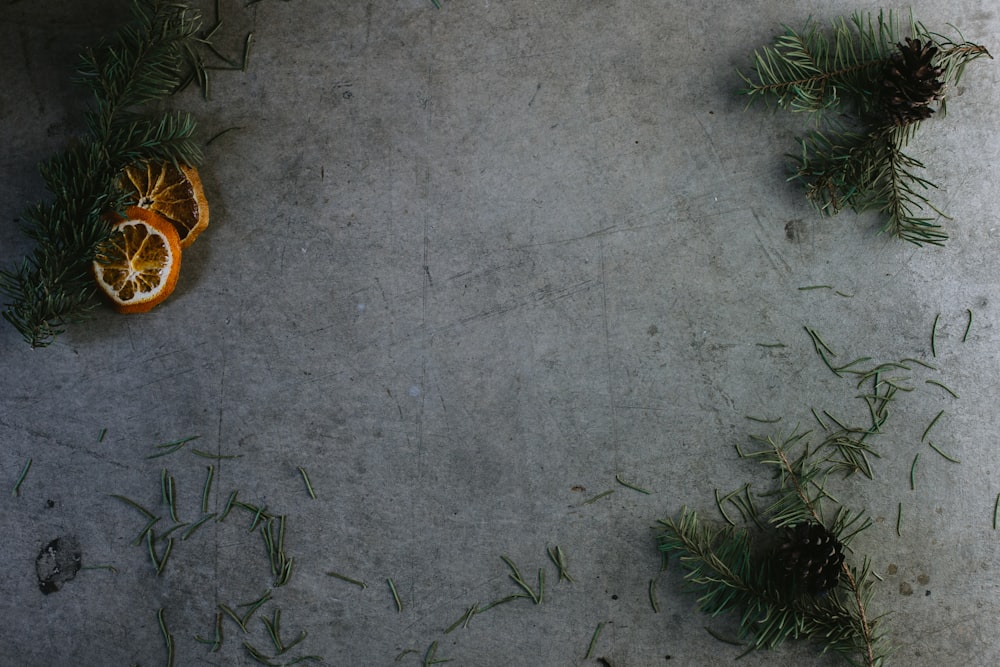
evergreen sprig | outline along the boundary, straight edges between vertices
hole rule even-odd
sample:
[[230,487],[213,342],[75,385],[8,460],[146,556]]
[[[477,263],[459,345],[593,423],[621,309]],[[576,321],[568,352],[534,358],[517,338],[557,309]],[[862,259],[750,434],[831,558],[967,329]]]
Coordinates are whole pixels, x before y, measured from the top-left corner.
[[657,539],[660,549],[680,562],[688,589],[698,595],[698,608],[712,615],[731,613],[739,617],[739,637],[752,650],[774,648],[791,639],[815,640],[825,652],[836,652],[853,664],[875,667],[883,664],[889,652],[880,617],[871,612],[874,584],[869,558],[862,558],[860,565],[844,560],[834,588],[818,594],[808,583],[789,575],[789,563],[782,561],[779,542],[798,526],[819,524],[845,549],[873,523],[867,513],[845,505],[832,492],[837,483],[855,474],[874,479],[873,459],[880,457],[872,441],[883,432],[891,405],[899,391],[910,391],[904,379],[891,374],[911,369],[906,360],[877,363],[865,356],[837,366],[830,362],[837,355],[812,329],[806,328],[816,352],[835,376],[854,379],[868,412],[862,425],[839,419],[827,412],[812,412],[820,427],[816,430],[794,429],[789,433],[750,437],[752,448],[735,447],[740,458],[763,465],[774,473],[769,487],[755,491],[749,482],[727,494],[716,493],[717,508],[725,523],[702,520],[695,511],[683,507],[678,517],[660,521]]
[[[768,560],[756,555],[748,529],[716,524],[699,519],[695,511],[684,508],[678,518],[661,521],[660,550],[677,557],[685,571],[685,579],[690,589],[698,593],[701,610],[714,616],[725,613],[739,613],[741,639],[748,640],[748,650],[775,649],[787,640],[810,639],[822,643],[824,651],[836,652],[849,659],[864,656],[864,664],[876,667],[884,663],[885,656],[875,619],[868,618],[867,610],[872,594],[869,563],[865,561],[860,569],[846,566],[846,585],[822,597],[791,593],[775,583]],[[860,598],[856,598],[852,588],[857,588]]]
[[[854,662],[870,667],[882,665],[888,652],[883,640],[879,619],[869,611],[873,590],[869,560],[864,559],[860,567],[844,562],[837,587],[821,596],[810,593],[776,566],[774,555],[776,530],[805,522],[822,523],[844,546],[872,523],[867,516],[839,504],[825,489],[825,480],[835,468],[826,459],[829,437],[818,448],[810,449],[807,431],[780,438],[757,439],[760,450],[739,455],[775,468],[778,482],[766,495],[768,506],[758,509],[749,493],[726,496],[745,518],[766,529],[751,531],[751,527],[702,521],[694,510],[683,508],[679,517],[659,521],[658,547],[669,556],[675,556],[683,567],[688,588],[697,594],[699,609],[711,615],[733,613],[739,616],[739,638],[748,642],[748,650],[772,649],[789,640],[806,639],[822,644],[822,650],[835,652]],[[839,506],[829,520],[823,508],[827,502]]]
[[[816,128],[799,141],[799,154],[792,156],[792,179],[804,185],[809,199],[821,211],[830,215],[848,207],[858,213],[874,209],[884,218],[884,230],[899,238],[917,244],[941,245],[948,236],[927,212],[947,217],[932,205],[924,192],[937,186],[915,173],[925,165],[904,152],[921,120],[900,126],[879,109],[884,76],[904,34],[897,16],[880,12],[877,17],[864,13],[832,22],[829,32],[811,20],[800,31],[787,27],[771,44],[753,53],[750,73],[738,73],[746,86],[742,91],[752,103],[758,100],[785,110],[813,114]],[[984,46],[932,32],[911,17],[906,26],[909,36],[936,48],[933,63],[945,87],[957,85],[968,63],[980,57],[992,57]],[[946,113],[946,97],[939,96],[939,115]]]
[[93,93],[93,106],[85,115],[87,134],[58,155],[39,166],[53,201],[29,206],[21,218],[24,232],[37,246],[16,268],[0,271],[0,291],[6,299],[3,315],[33,347],[48,346],[68,323],[84,319],[96,303],[96,290],[89,269],[96,247],[110,236],[110,225],[103,216],[110,210],[122,210],[128,202],[115,183],[119,171],[130,163],[145,160],[169,161],[198,164],[202,152],[192,139],[196,121],[186,112],[143,113],[141,108],[166,97],[182,87],[192,70],[202,66],[190,58],[202,22],[199,12],[176,0],[133,0],[133,22],[82,55],[75,80]]

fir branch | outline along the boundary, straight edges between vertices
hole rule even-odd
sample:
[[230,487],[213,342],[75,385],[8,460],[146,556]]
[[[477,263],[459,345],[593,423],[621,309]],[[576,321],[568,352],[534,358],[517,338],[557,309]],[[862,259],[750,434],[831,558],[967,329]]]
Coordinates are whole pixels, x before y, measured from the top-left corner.
[[[684,507],[679,518],[660,521],[659,547],[665,554],[679,557],[689,589],[697,593],[699,609],[709,614],[738,613],[740,618],[740,638],[749,641],[751,649],[773,648],[790,639],[808,638],[821,643],[825,651],[836,651],[850,661],[861,655],[866,667],[881,665],[885,652],[876,620],[868,612],[873,593],[868,560],[859,569],[843,562],[838,586],[824,595],[813,595],[779,571],[774,571],[774,548],[765,545],[774,542],[773,531],[809,522],[827,526],[823,505],[828,501],[838,504],[829,530],[845,546],[862,531],[872,525],[870,517],[841,505],[824,487],[829,474],[840,470],[870,472],[870,467],[857,459],[873,452],[864,441],[867,430],[844,428],[827,436],[817,448],[809,446],[810,431],[797,431],[786,437],[752,438],[761,448],[747,453],[737,448],[741,457],[755,460],[775,469],[775,489],[760,496],[768,499],[769,505],[759,510],[750,497],[748,484],[722,498],[716,493],[717,503],[725,518],[723,503],[731,503],[759,529],[754,540],[748,528],[730,523],[718,525],[699,521],[697,513]],[[748,502],[733,502],[743,494]]]
[[669,555],[677,556],[685,572],[684,578],[690,590],[699,594],[699,609],[708,614],[738,613],[740,618],[739,636],[756,649],[774,648],[791,639],[810,639],[822,643],[825,650],[835,651],[849,658],[861,654],[869,667],[881,664],[882,648],[875,646],[878,636],[866,612],[871,596],[867,560],[860,571],[844,567],[850,603],[842,598],[840,589],[821,597],[804,594],[793,586],[782,586],[773,575],[769,557],[755,556],[749,533],[744,529],[726,525],[719,526],[700,521],[695,511],[683,508],[678,519],[660,520],[659,548]]
[[37,244],[32,253],[13,269],[0,271],[0,293],[5,299],[3,315],[33,347],[46,346],[72,322],[85,319],[96,304],[96,291],[89,271],[96,247],[110,235],[110,225],[103,216],[109,211],[122,209],[127,202],[115,184],[119,171],[128,164],[144,160],[168,160],[196,165],[201,159],[201,150],[191,139],[196,125],[189,114],[167,112],[155,117],[140,115],[137,108],[167,97],[179,88],[192,64],[185,55],[201,24],[200,14],[183,3],[170,0],[134,0],[133,21],[108,40],[82,53],[76,80],[94,93],[93,107],[85,115],[87,135],[39,167],[46,186],[55,196],[51,202],[29,206],[22,217],[25,234]]
[[789,178],[804,184],[808,198],[820,212],[835,214],[845,207],[859,213],[874,209],[884,216],[884,230],[897,238],[918,244],[940,245],[949,237],[933,219],[921,213],[928,207],[939,216],[947,217],[931,204],[922,191],[938,187],[930,181],[916,174],[915,170],[925,168],[922,163],[902,151],[911,128],[890,127],[867,133],[861,133],[833,127],[826,131],[816,130],[799,140],[801,154],[793,157],[793,175]]
[[876,173],[876,177],[870,185],[870,201],[872,207],[877,207],[886,219],[885,228],[889,233],[899,238],[919,245],[925,243],[939,245],[948,237],[932,219],[918,214],[926,206],[942,217],[947,217],[930,202],[917,188],[924,190],[938,187],[928,180],[916,175],[912,170],[925,168],[921,162],[903,153],[901,148],[905,140],[905,129],[894,128],[877,136],[888,135],[888,140],[883,139],[876,144],[885,152],[881,161],[887,168],[882,172]]
[[[780,438],[780,444],[770,437],[766,438],[753,437],[754,442],[763,443],[763,448],[753,452],[738,452],[742,458],[755,459],[762,464],[775,468],[778,481],[776,489],[763,495],[771,499],[770,504],[761,512],[774,527],[784,527],[810,521],[820,522],[820,511],[825,492],[824,483],[827,473],[815,464],[814,453],[810,448],[807,438],[810,432],[794,433],[786,438]],[[802,442],[801,452],[797,456],[793,455],[793,450]]]
[[959,82],[968,63],[982,57],[992,57],[984,46],[932,32],[911,17],[907,29],[934,72],[923,97],[915,100],[907,92],[895,100],[883,91],[902,77],[893,59],[899,57],[901,30],[897,17],[892,12],[873,15],[857,13],[849,20],[835,20],[826,32],[811,20],[799,31],[788,28],[769,45],[753,54],[750,73],[737,72],[746,86],[741,92],[749,97],[748,105],[759,100],[787,110],[813,113],[818,127],[799,140],[799,154],[793,157],[791,180],[801,182],[810,201],[822,212],[832,215],[847,207],[858,213],[874,209],[885,219],[884,232],[919,245],[941,245],[948,237],[936,220],[947,216],[931,204],[925,192],[937,186],[917,173],[925,165],[903,151],[923,120],[934,111],[927,105],[937,99],[940,117],[946,114],[946,90]]
[[850,94],[866,96],[873,92],[872,82],[877,72],[882,68],[896,34],[894,15],[890,12],[887,17],[880,12],[877,22],[873,24],[870,17],[857,13],[848,20],[842,18],[832,23],[832,35],[828,35],[816,22],[808,21],[800,32],[784,25],[785,32],[774,40],[773,44],[754,53],[751,74],[738,73],[748,87],[741,91],[753,101],[774,102],[777,107],[795,111],[813,112],[840,107]]

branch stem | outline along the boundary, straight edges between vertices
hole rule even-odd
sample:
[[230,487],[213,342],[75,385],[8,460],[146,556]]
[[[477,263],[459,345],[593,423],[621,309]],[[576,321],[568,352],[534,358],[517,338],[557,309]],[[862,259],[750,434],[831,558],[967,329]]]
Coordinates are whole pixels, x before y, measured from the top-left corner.
[[[866,609],[859,585],[845,560],[841,565],[843,575],[852,594],[859,615],[860,627],[865,648],[865,667],[875,667],[876,662],[874,651],[873,632],[867,616]],[[774,444],[774,450],[793,485],[798,496],[817,522],[822,523],[820,516],[801,484],[791,462],[780,447]]]

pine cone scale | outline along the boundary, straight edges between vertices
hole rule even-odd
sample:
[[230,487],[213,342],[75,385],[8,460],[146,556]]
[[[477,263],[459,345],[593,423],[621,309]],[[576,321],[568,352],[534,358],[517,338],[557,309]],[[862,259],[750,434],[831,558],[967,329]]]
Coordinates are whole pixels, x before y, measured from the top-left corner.
[[799,523],[787,529],[784,543],[779,546],[775,554],[775,559],[779,567],[779,571],[791,577],[808,592],[813,595],[821,595],[836,587],[839,582],[842,565],[844,561],[843,545],[821,524],[814,522]]
[[891,57],[884,70],[881,85],[882,102],[881,107],[885,123],[889,125],[905,126],[928,118],[934,113],[930,106],[931,102],[942,98],[944,85],[939,78],[943,73],[942,68],[934,66],[934,59],[939,50],[929,42],[923,43],[918,39],[906,38],[905,43],[897,43],[898,52]]

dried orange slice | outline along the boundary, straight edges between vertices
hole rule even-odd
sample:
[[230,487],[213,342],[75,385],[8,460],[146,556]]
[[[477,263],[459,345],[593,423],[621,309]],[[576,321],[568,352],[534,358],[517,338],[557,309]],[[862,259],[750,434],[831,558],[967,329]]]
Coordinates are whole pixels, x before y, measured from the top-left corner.
[[168,297],[174,288],[179,275],[181,262],[181,247],[178,233],[170,222],[150,210],[134,206],[127,209],[125,218],[119,218],[107,240],[100,245],[91,264],[96,283],[120,313],[145,313]]
[[176,227],[182,248],[188,247],[209,224],[209,210],[197,169],[191,166],[169,162],[159,163],[143,162],[126,167],[123,173],[122,188],[136,197],[138,206],[153,211],[169,221]]

